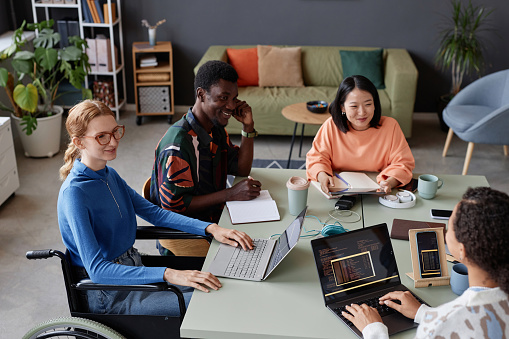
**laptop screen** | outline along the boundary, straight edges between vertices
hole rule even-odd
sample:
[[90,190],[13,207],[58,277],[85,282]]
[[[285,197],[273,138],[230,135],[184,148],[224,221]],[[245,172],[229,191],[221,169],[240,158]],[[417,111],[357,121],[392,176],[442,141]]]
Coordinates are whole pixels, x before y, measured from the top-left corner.
[[311,242],[322,290],[326,304],[366,294],[388,286],[390,284],[400,284],[400,279],[386,223],[378,225],[332,236],[316,239]]
[[270,259],[269,265],[267,271],[266,276],[273,270],[290,251],[297,243],[300,237],[301,231],[303,226],[304,218],[307,210],[307,206],[297,217],[278,238]]

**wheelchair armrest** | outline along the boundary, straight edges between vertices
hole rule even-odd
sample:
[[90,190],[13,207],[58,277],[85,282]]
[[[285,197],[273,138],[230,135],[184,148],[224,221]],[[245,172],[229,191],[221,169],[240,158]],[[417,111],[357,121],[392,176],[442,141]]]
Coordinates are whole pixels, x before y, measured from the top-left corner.
[[211,237],[187,233],[182,231],[164,227],[152,226],[138,226],[136,236],[137,239],[205,239],[210,243],[212,239]]
[[140,285],[123,285],[101,284],[94,283],[89,279],[84,279],[75,285],[76,290],[107,290],[130,291],[153,291],[151,292],[167,290],[169,285],[165,283],[159,283]]

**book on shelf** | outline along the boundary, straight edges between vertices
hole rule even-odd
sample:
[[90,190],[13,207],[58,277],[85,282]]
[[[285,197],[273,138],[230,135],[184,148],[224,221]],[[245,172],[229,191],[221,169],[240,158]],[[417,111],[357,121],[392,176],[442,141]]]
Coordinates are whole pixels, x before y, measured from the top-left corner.
[[[109,16],[108,5],[109,4],[105,3],[103,5],[104,18],[104,22],[107,24],[109,24],[110,23]],[[111,12],[112,18],[111,23],[114,23],[117,19],[116,14],[116,5],[115,3],[111,3]]]
[[261,190],[259,196],[253,200],[245,201],[228,201],[226,204],[231,220],[232,224],[250,223],[257,222],[275,221],[280,220],[280,216],[278,210],[276,202],[272,199],[268,190]]
[[95,1],[93,0],[86,0],[91,13],[93,20],[94,23],[99,23],[101,22],[98,15],[97,10],[95,6]]
[[93,23],[93,19],[91,14],[90,9],[86,0],[82,0],[81,2],[83,15],[84,19],[84,22],[89,23]]
[[156,56],[152,54],[150,54],[140,57],[140,67],[153,67],[158,65],[158,62]]
[[[67,23],[67,33],[68,37],[75,36],[80,36],[79,23],[78,21],[74,20],[68,20]],[[70,43],[67,44],[70,45]]]
[[99,23],[103,23],[105,22],[102,10],[102,7],[99,0],[94,0],[96,10],[98,14],[99,19]]
[[60,41],[59,43],[61,48],[67,47],[69,45],[68,40],[68,30],[67,21],[65,20],[57,20],[57,30],[60,35]]

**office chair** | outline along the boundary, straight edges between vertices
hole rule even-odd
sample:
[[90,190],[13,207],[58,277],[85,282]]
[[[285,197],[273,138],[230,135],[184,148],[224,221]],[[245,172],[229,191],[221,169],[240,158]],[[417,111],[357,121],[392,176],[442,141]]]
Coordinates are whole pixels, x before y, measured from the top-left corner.
[[[23,338],[54,338],[67,335],[76,338],[108,338],[112,339],[127,338],[180,338],[180,327],[186,311],[184,298],[182,293],[178,287],[165,283],[141,285],[116,285],[94,284],[89,280],[77,281],[75,274],[68,255],[56,250],[49,249],[26,252],[27,259],[44,259],[54,257],[60,258],[64,280],[71,317],[54,319],[38,325],[27,333]],[[180,316],[172,317],[166,316],[99,314],[90,313],[82,291],[93,290],[154,291],[168,291],[168,293],[175,293],[179,302]],[[142,255],[143,266],[168,267],[181,270],[201,270],[204,262],[204,257],[164,256]],[[139,226],[136,235],[136,239],[171,239],[188,238],[190,234],[162,227],[148,226]]]
[[442,156],[445,157],[454,134],[469,143],[466,155],[462,175],[467,174],[475,143],[488,144],[503,145],[504,153],[506,157],[509,153],[509,70],[504,70],[483,77],[471,83],[457,94],[444,109],[443,116],[445,122],[450,127],[444,147]]
[[[204,257],[206,256],[211,242],[211,238],[209,237],[196,236],[192,235],[192,237],[183,239],[163,239],[159,240],[160,244],[167,249],[177,256]],[[143,186],[142,192],[142,196],[146,199],[150,201],[150,192],[151,178],[149,177],[145,182]]]

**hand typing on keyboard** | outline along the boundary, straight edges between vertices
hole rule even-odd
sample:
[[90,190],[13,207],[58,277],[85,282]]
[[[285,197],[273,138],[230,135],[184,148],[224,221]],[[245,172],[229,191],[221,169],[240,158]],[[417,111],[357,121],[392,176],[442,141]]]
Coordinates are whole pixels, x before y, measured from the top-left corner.
[[387,294],[380,298],[380,302],[394,309],[402,314],[408,318],[413,319],[415,318],[416,314],[422,303],[418,301],[412,293],[408,291],[395,291]]
[[359,305],[353,304],[350,306],[346,306],[347,312],[343,311],[342,313],[343,317],[344,317],[350,321],[362,332],[365,327],[370,324],[376,322],[383,322],[377,310],[376,309],[365,304]]
[[417,312],[421,304],[410,291],[393,291],[379,298],[378,305],[373,304],[376,308],[364,304],[360,305],[354,304],[350,306],[346,306],[346,311],[341,312],[341,315],[351,322],[362,332],[365,327],[370,324],[376,322],[382,322],[379,312],[385,312],[388,307],[399,312],[410,319],[414,319]]
[[210,224],[205,230],[206,232],[211,234],[217,241],[236,247],[239,245],[245,250],[249,250],[253,249],[253,242],[251,238],[244,232],[232,229],[223,228],[216,224]]

